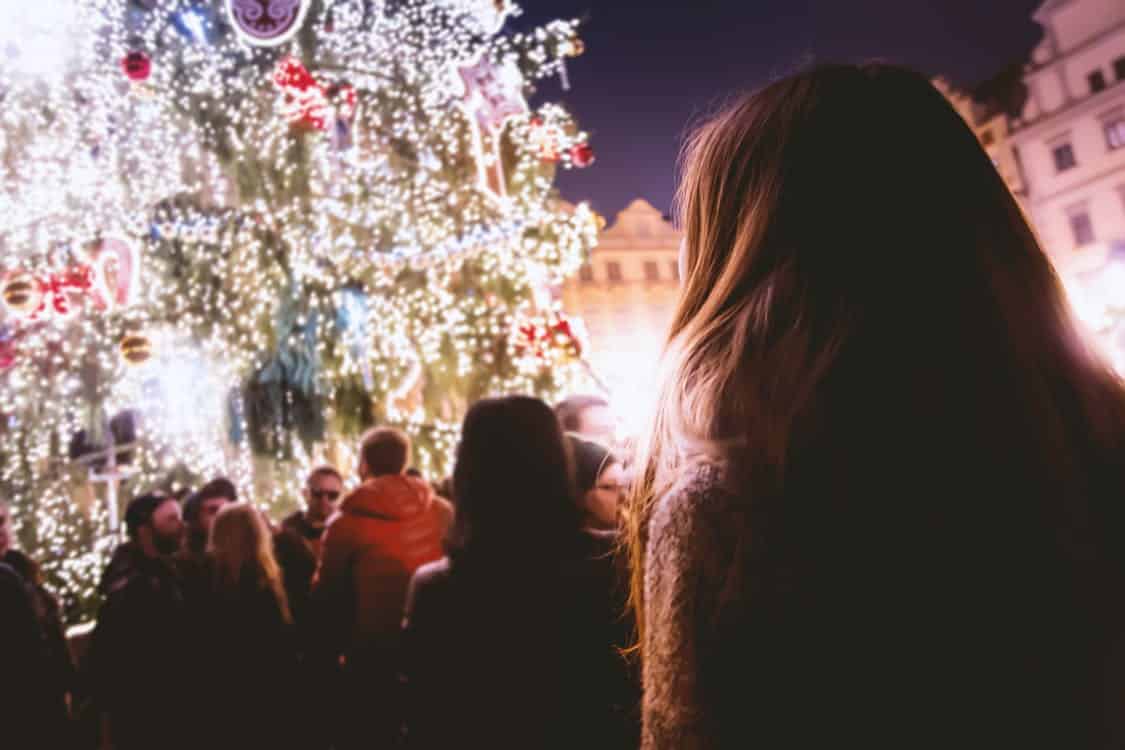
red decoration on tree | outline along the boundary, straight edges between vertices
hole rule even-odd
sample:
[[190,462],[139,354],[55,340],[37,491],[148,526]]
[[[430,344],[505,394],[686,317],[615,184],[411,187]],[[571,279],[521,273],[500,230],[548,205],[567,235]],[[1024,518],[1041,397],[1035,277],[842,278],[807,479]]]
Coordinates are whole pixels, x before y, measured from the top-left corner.
[[355,89],[351,85],[339,83],[323,86],[295,57],[286,57],[279,61],[273,80],[284,94],[284,111],[292,126],[303,129],[327,131],[332,126],[339,128],[348,126],[355,115],[357,100]]
[[584,168],[593,164],[596,160],[594,149],[587,143],[581,143],[572,147],[570,151],[570,159],[572,164],[579,168]]
[[40,287],[43,294],[43,300],[39,308],[33,315],[37,315],[49,307],[52,312],[64,317],[74,314],[77,310],[77,303],[74,297],[89,293],[93,285],[93,269],[85,264],[70,267],[59,273],[53,273],[44,280],[40,280]]
[[8,369],[13,366],[16,360],[17,352],[13,336],[8,335],[0,337],[0,372]]
[[546,317],[543,321],[529,321],[517,326],[514,344],[516,354],[522,356],[529,354],[543,361],[544,364],[581,358],[583,347],[569,320],[558,313]]
[[121,61],[122,70],[129,79],[136,82],[140,82],[145,80],[151,75],[151,61],[148,55],[142,51],[134,51],[127,54]]

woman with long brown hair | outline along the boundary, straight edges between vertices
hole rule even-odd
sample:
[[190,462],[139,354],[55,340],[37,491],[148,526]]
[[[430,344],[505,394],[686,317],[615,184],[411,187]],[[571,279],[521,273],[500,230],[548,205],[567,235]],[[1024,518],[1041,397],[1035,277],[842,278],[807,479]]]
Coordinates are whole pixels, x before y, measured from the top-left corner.
[[641,450],[629,532],[644,678],[644,748],[965,747],[1124,747],[1125,587],[1122,505],[1125,484],[1125,399],[1119,379],[1083,344],[1054,272],[1011,194],[966,124],[922,75],[886,65],[824,66],[778,81],[743,99],[696,131],[686,151],[678,203],[684,236],[682,296],[671,327],[654,426]]
[[199,733],[200,746],[228,748],[260,747],[297,747],[299,720],[296,649],[291,618],[279,566],[274,558],[272,536],[263,514],[251,505],[242,502],[225,505],[214,518],[207,547],[212,586],[208,597],[197,605],[202,629],[198,642],[204,650],[198,662],[204,676],[206,698],[193,718]]

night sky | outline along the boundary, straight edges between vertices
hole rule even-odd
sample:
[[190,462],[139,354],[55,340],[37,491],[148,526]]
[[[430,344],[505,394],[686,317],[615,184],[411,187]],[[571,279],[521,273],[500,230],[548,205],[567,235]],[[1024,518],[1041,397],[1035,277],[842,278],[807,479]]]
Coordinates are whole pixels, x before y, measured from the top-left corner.
[[562,172],[558,182],[564,196],[571,201],[587,200],[610,219],[634,197],[644,197],[660,209],[669,211],[674,185],[675,159],[688,124],[720,105],[729,94],[752,89],[810,62],[859,61],[875,58],[909,65],[931,75],[941,74],[966,87],[990,77],[1006,65],[1025,58],[1041,35],[1030,15],[1044,0],[686,0],[682,2],[639,2],[635,0],[522,0],[524,15],[508,23],[517,30],[555,18],[584,17],[585,55],[568,61],[572,90],[564,93],[555,80],[542,82],[539,98],[561,99],[591,135],[598,162],[588,169]]

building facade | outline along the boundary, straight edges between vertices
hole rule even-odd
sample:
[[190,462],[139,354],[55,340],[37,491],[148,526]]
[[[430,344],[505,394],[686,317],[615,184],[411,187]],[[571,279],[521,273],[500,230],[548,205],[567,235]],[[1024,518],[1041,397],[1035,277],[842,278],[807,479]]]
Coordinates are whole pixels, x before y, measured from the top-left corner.
[[1045,33],[1025,68],[1026,102],[1021,112],[1013,119],[1011,141],[1018,154],[1027,191],[1027,209],[1044,244],[1064,278],[1086,273],[1103,266],[1125,241],[1125,3],[1120,0],[1046,0],[1033,16]]
[[628,429],[636,428],[651,398],[653,378],[678,293],[679,282],[678,257],[681,235],[657,209],[642,199],[634,201],[603,231],[587,265],[562,288],[563,308],[584,321],[589,342],[589,361],[609,389],[614,408]]

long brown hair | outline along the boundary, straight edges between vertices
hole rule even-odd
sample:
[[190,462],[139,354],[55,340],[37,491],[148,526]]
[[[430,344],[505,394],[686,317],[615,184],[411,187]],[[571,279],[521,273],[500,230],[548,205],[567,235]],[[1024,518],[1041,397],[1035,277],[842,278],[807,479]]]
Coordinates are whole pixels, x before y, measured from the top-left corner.
[[230,590],[238,590],[244,586],[269,590],[274,596],[285,621],[291,623],[291,616],[279,566],[274,555],[272,538],[269,527],[261,512],[246,502],[230,503],[222,508],[214,519],[209,539],[208,552],[213,562],[216,582],[220,587]]
[[[695,454],[728,462],[730,483],[749,508],[777,508],[812,469],[830,466],[840,482],[827,490],[853,500],[911,471],[932,472],[947,486],[968,472],[973,450],[992,452],[996,472],[1021,465],[1028,474],[1018,485],[1037,496],[1014,513],[1041,513],[1045,528],[1067,528],[1070,548],[1098,549],[1097,532],[1084,520],[1092,466],[1107,467],[1122,449],[1123,399],[1119,380],[1082,342],[1055,274],[1018,205],[968,126],[924,76],[891,65],[827,65],[786,78],[742,99],[698,129],[685,147],[677,204],[685,242],[683,290],[669,332],[654,423],[640,446],[628,531],[634,609],[643,632],[643,582],[647,525],[655,502],[671,488]],[[740,548],[750,545],[751,529],[741,528]]]

